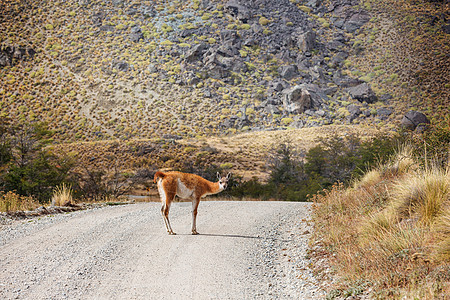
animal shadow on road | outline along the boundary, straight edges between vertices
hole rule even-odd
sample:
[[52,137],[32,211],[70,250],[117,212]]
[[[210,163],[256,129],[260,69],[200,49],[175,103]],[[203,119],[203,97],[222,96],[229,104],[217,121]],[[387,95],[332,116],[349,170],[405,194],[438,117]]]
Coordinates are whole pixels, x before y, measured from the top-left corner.
[[293,240],[283,240],[275,238],[270,237],[256,236],[245,235],[227,234],[199,234],[199,236],[221,237],[232,238],[238,238],[251,239],[268,240],[284,242],[290,242]]

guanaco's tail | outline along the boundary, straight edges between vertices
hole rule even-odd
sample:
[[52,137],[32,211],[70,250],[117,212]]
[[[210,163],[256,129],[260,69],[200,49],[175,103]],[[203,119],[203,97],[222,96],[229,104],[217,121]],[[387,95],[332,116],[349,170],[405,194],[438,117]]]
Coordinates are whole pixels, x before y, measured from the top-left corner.
[[162,172],[159,171],[155,173],[154,178],[154,183],[156,183],[158,178],[164,178],[166,175]]

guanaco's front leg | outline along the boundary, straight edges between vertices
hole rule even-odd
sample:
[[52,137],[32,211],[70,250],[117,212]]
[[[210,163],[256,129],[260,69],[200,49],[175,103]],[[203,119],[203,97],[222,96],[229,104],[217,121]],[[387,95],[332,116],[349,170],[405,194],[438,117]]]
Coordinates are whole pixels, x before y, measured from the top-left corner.
[[197,210],[200,200],[200,198],[199,197],[195,197],[192,201],[192,234],[195,235],[199,234],[196,229],[196,224]]

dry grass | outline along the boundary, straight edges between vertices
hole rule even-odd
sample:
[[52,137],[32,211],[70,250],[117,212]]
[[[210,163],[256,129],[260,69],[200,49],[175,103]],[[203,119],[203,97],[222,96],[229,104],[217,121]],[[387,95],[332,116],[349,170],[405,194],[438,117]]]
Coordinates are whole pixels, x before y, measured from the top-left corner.
[[429,171],[424,171],[423,173],[407,177],[403,179],[394,186],[394,194],[392,199],[392,203],[394,210],[393,214],[397,215],[400,221],[406,218],[416,217],[420,223],[429,226],[440,216],[448,203],[450,198],[450,174],[448,171],[434,170]]
[[316,204],[313,218],[316,224],[315,239],[330,256],[331,263],[344,280],[337,290],[347,294],[359,289],[354,288],[355,283],[362,282],[368,283],[374,288],[372,297],[398,299],[404,297],[408,299],[443,299],[450,293],[450,170],[420,168],[407,146],[398,155],[395,160],[368,173],[350,189],[338,185],[323,195],[314,196]]
[[359,181],[355,182],[354,186],[355,188],[362,187],[372,186],[376,184],[382,180],[382,175],[384,174],[378,170],[374,169],[367,172]]
[[52,206],[70,206],[74,204],[72,195],[73,193],[71,186],[63,183],[62,185],[55,188],[53,192],[52,198],[51,200]]
[[436,242],[435,246],[433,250],[433,256],[440,260],[450,261],[450,210],[447,208],[442,215],[439,216],[434,224],[433,223],[432,229],[434,233],[434,237],[436,238]]
[[[311,148],[318,144],[318,138],[326,138],[332,136],[356,135],[370,138],[381,132],[373,128],[339,125],[330,125],[323,127],[308,128],[285,130],[252,132],[228,136],[216,136],[177,140],[153,139],[140,139],[70,143],[53,145],[52,150],[58,155],[70,154],[76,157],[79,161],[76,171],[83,173],[86,169],[93,170],[113,170],[118,167],[121,172],[133,172],[140,168],[149,168],[174,170],[179,170],[192,165],[200,169],[212,166],[231,165],[229,171],[248,180],[255,176],[264,181],[269,177],[270,171],[266,167],[268,153],[274,149],[280,143],[289,141],[298,153],[305,153]],[[142,187],[145,194],[146,188]],[[151,183],[152,178],[148,178]]]
[[17,211],[32,210],[40,206],[39,202],[31,197],[22,196],[10,191],[6,193],[0,192],[0,212],[8,212]]
[[263,180],[267,179],[270,172],[264,169],[266,164],[267,154],[281,143],[288,141],[297,153],[305,153],[313,147],[318,145],[319,138],[325,138],[333,136],[339,136],[354,135],[369,139],[381,132],[377,129],[369,127],[340,125],[330,125],[320,127],[270,131],[264,131],[243,133],[230,136],[214,137],[180,140],[180,144],[208,145],[233,158],[233,163],[235,159],[240,161],[232,171],[247,180],[255,176]]

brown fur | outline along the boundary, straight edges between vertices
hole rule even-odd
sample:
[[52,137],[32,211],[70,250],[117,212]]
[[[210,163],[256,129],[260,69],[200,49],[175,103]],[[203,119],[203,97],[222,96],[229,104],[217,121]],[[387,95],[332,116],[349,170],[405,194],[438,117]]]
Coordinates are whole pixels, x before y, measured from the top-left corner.
[[192,212],[193,217],[192,234],[198,234],[196,230],[196,223],[197,209],[201,198],[211,194],[217,193],[223,190],[226,186],[231,174],[230,173],[225,177],[220,178],[218,173],[219,181],[214,183],[194,174],[185,173],[173,171],[164,173],[159,171],[154,175],[154,182],[158,184],[158,188],[161,198],[162,206],[161,210],[167,230],[171,234],[175,234],[171,228],[168,215],[169,215],[170,205],[177,194],[181,198],[191,198],[193,207]]

